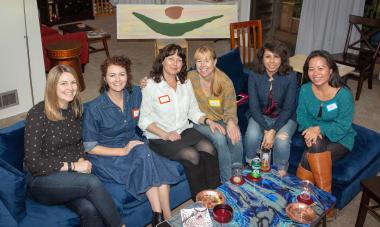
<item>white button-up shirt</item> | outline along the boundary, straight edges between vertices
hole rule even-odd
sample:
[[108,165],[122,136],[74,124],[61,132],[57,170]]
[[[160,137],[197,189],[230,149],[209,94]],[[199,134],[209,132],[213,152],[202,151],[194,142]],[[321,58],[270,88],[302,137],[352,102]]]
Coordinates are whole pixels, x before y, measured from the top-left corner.
[[138,125],[144,132],[144,135],[149,139],[158,139],[158,136],[146,130],[150,124],[155,123],[160,128],[167,132],[175,131],[179,134],[186,129],[192,127],[192,123],[189,122],[189,118],[193,123],[198,123],[199,118],[205,115],[199,108],[193,90],[190,80],[186,80],[184,84],[181,84],[178,80],[176,91],[168,85],[166,81],[162,79],[160,83],[156,83],[151,79],[147,79],[147,86],[142,91],[142,102],[140,110],[140,117]]

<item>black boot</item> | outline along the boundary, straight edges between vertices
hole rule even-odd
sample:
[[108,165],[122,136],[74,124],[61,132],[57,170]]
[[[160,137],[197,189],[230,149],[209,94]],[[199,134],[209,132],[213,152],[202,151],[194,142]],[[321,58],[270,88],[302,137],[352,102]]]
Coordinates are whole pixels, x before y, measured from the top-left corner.
[[205,177],[208,188],[213,189],[214,189],[221,185],[220,174],[219,167],[219,163],[217,155],[212,155],[206,152],[200,152],[201,157],[201,161],[200,161],[204,167],[204,171],[203,176]]
[[156,227],[156,225],[164,221],[164,219],[162,213],[163,212],[153,212],[152,215],[152,227]]
[[184,167],[185,171],[189,184],[192,197],[192,199],[194,202],[197,194],[197,193],[208,188],[203,174],[204,170],[202,165],[201,162],[197,165],[191,164],[193,163],[186,161],[182,161],[184,162],[181,162]]

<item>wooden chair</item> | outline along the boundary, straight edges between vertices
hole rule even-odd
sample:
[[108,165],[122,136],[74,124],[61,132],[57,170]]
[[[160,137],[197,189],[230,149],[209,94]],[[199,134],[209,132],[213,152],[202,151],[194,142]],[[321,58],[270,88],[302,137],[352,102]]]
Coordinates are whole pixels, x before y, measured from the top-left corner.
[[[374,67],[379,53],[380,47],[380,42],[375,43],[371,41],[371,37],[376,33],[380,31],[380,19],[366,18],[360,16],[350,15],[349,18],[349,27],[343,53],[338,53],[332,55],[334,59],[337,63],[343,64],[355,67],[355,72],[348,74],[348,78],[353,78],[358,80],[358,85],[355,99],[358,100],[360,96],[362,87],[365,79],[368,79],[368,88],[372,90],[372,80]],[[360,34],[360,38],[356,40],[351,41],[351,36],[354,27]]]
[[230,24],[230,39],[231,49],[238,47],[240,51],[243,64],[247,66],[251,66],[254,60],[256,60],[257,50],[262,47],[263,43],[262,26],[261,20],[252,20],[250,21],[238,22]]

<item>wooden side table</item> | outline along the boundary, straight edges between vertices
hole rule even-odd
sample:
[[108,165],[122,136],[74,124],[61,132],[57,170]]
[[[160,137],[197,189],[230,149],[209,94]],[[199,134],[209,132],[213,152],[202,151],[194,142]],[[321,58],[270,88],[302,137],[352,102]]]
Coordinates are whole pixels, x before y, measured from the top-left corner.
[[[379,213],[376,212],[375,209],[380,207],[380,176],[375,176],[377,177],[372,177],[372,178],[361,181],[361,184],[363,192],[360,206],[355,226],[359,227],[363,226],[364,223],[366,218],[367,211],[380,222],[380,217]],[[370,199],[372,199],[378,204],[374,206],[369,206]]]
[[73,68],[77,73],[79,80],[82,92],[85,88],[85,85],[81,69],[80,64],[79,56],[81,51],[81,44],[79,41],[71,40],[61,40],[56,42],[50,43],[46,45],[47,53],[48,57],[51,59],[52,65],[53,66],[60,64],[62,64],[67,65]]

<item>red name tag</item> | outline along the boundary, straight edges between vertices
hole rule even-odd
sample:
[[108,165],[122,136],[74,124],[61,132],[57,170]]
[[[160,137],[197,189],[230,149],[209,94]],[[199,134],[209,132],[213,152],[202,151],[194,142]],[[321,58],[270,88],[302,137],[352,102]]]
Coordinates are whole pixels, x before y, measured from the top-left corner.
[[163,95],[165,96],[158,97],[160,104],[164,104],[170,102],[171,101],[169,96],[167,95]]
[[132,109],[132,118],[135,119],[139,117],[139,109]]

